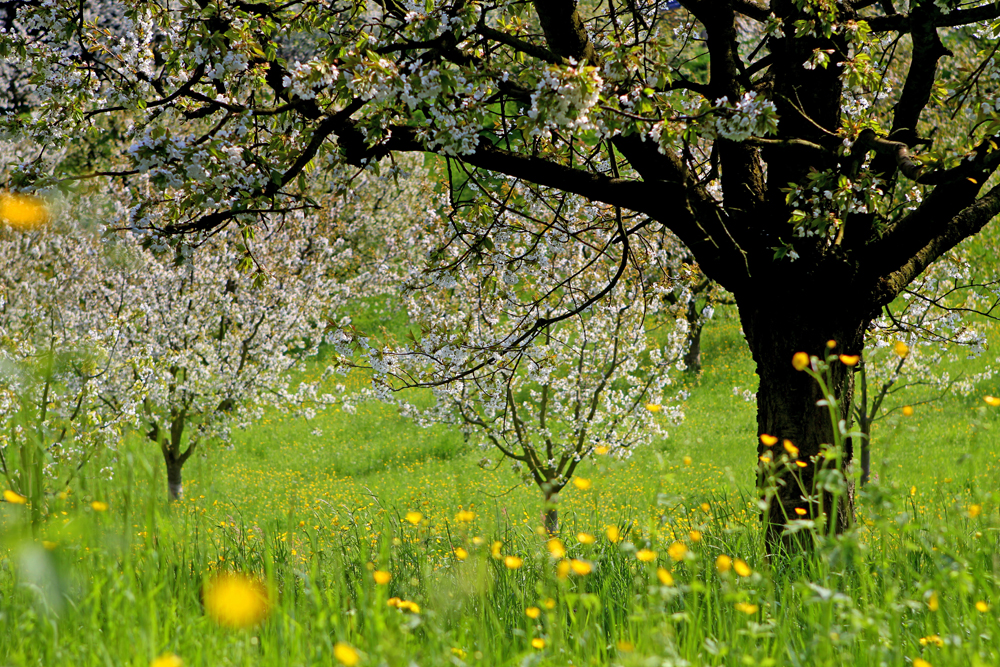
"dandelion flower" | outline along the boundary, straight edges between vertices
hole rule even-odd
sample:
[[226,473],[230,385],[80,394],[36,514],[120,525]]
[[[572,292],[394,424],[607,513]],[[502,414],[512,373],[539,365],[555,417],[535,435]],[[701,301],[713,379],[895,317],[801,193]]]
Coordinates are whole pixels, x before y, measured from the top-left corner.
[[706,513],[710,511],[711,507],[708,502],[705,502],[700,505],[700,509],[704,512],[706,512]]
[[798,447],[793,444],[790,440],[786,439],[783,442],[783,447],[788,454],[793,458],[797,458],[799,453]]
[[747,577],[751,576],[752,570],[744,560],[738,558],[733,561],[733,568],[736,572],[736,573],[742,577]]
[[792,364],[795,369],[799,371],[805,370],[809,365],[809,356],[804,352],[798,352],[793,355]]
[[729,572],[732,568],[733,563],[731,558],[724,554],[720,554],[717,558],[715,562],[715,566],[718,572],[723,574]]
[[995,407],[1000,406],[1000,398],[995,397],[988,395],[984,397],[984,401],[989,405]]
[[595,543],[595,537],[589,533],[581,532],[577,536],[578,541],[583,544],[588,545]]
[[799,460],[795,462],[797,467],[804,468],[808,466],[807,462]]
[[108,510],[109,507],[107,503],[100,501],[93,501],[91,504],[92,509],[95,511],[102,512]]
[[515,570],[520,568],[523,564],[523,559],[519,557],[513,555],[504,557],[504,563],[507,568],[511,570]]
[[939,597],[936,591],[932,591],[929,596],[927,604],[930,611],[935,612],[939,609]]
[[182,667],[183,663],[182,659],[174,653],[165,653],[154,659],[150,664],[150,667]]
[[908,355],[910,350],[907,344],[901,341],[897,341],[894,346],[893,350],[895,354],[901,358],[905,359]]
[[977,601],[975,604],[975,608],[982,613],[986,613],[990,608],[988,603],[984,601]]
[[598,455],[607,455],[610,451],[610,447],[603,445],[601,445],[594,448],[594,453]]
[[914,413],[914,408],[909,405],[905,405],[907,406],[903,406],[902,411],[903,415],[908,416],[912,416]]
[[547,541],[547,549],[552,557],[558,559],[565,557],[566,553],[565,546],[561,540],[557,538],[552,538]]
[[651,562],[656,559],[657,553],[649,549],[644,548],[636,552],[636,558],[643,562]]
[[238,573],[224,573],[214,577],[205,584],[203,598],[206,612],[214,621],[224,626],[238,628],[250,627],[258,624],[267,617],[271,606],[270,598],[267,588],[261,580]]
[[581,490],[587,490],[591,488],[592,484],[590,479],[577,477],[573,479],[573,483],[575,487]]
[[354,667],[360,663],[360,653],[352,646],[345,642],[337,642],[334,646],[334,656],[339,662],[347,667]]
[[621,539],[619,528],[615,525],[611,525],[606,528],[606,535],[608,540],[613,543],[618,543]]
[[491,556],[495,559],[501,559],[501,555],[502,541],[494,541],[491,546]]
[[968,516],[971,518],[976,518],[981,515],[982,509],[981,505],[977,504],[973,504],[968,507]]
[[558,562],[556,570],[557,572],[557,576],[561,581],[567,578],[569,574],[571,569],[571,565],[569,561],[564,559]]
[[661,411],[662,407],[660,404],[651,403],[647,403],[645,406],[648,411],[652,413],[656,413]]
[[671,572],[662,567],[658,567],[656,574],[658,579],[662,585],[667,586],[672,586],[674,583],[674,579]]
[[686,465],[691,465],[693,461],[693,459],[689,456],[684,456],[682,460],[685,466]]
[[22,505],[27,503],[27,498],[24,496],[14,491],[8,489],[3,491],[3,496],[6,502],[14,504],[22,504]]
[[944,643],[941,637],[937,634],[928,635],[930,636],[923,637],[918,640],[921,646],[933,645],[939,647],[943,647]]
[[418,525],[424,518],[422,513],[417,511],[408,511],[404,517],[406,521],[413,525]]
[[697,530],[691,530],[688,534],[691,541],[697,543],[702,540],[702,533]]
[[547,610],[551,610],[555,608],[556,604],[555,599],[551,598],[547,598],[543,604]]
[[837,346],[837,342],[833,339],[831,339],[827,341],[826,345],[828,349],[833,349]]
[[541,612],[540,608],[532,606],[525,609],[525,615],[532,619],[536,619],[540,617]]
[[740,603],[736,603],[735,608],[739,611],[748,615],[754,614],[758,611],[759,607],[757,605],[743,602],[738,602]]
[[794,510],[795,513],[800,516],[804,516],[808,513],[806,509],[799,507],[795,507]]
[[462,510],[457,513],[455,518],[457,522],[464,523],[469,523],[473,521],[476,516],[475,512],[470,511],[466,510]]
[[593,568],[592,564],[587,561],[575,559],[570,560],[570,567],[575,574],[582,576],[592,573]]
[[917,657],[919,658],[914,658],[912,663],[912,667],[932,667],[931,663],[924,659]]
[[0,220],[4,221],[14,229],[20,231],[30,231],[43,225],[49,220],[49,213],[44,201],[40,197],[28,195],[7,193],[0,195]]
[[380,585],[384,585],[388,584],[391,580],[391,576],[390,572],[381,570],[375,570],[373,573],[373,577],[375,582]]
[[858,364],[860,360],[860,356],[856,355],[852,355],[840,354],[839,359],[845,366],[852,367]]
[[625,640],[621,640],[617,642],[616,646],[619,651],[627,653],[634,651],[634,644]]
[[536,649],[543,649],[546,644],[544,639],[540,638],[533,638],[531,641],[531,646]]
[[454,551],[455,558],[461,561],[466,559],[468,556],[468,551],[461,547],[457,547]]
[[760,439],[761,443],[768,447],[772,446],[778,442],[778,438],[765,433],[760,435]]
[[684,543],[679,541],[674,541],[668,548],[667,553],[671,559],[678,562],[683,560],[688,553],[688,549]]

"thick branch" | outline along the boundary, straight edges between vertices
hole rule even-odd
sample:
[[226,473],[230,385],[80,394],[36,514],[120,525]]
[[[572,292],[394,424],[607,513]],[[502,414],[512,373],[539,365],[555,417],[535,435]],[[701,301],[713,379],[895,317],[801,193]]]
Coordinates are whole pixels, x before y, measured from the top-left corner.
[[591,65],[598,65],[598,57],[593,45],[590,41],[581,15],[577,8],[575,0],[532,0],[547,42],[551,51],[559,57],[572,58],[579,62],[586,62]]

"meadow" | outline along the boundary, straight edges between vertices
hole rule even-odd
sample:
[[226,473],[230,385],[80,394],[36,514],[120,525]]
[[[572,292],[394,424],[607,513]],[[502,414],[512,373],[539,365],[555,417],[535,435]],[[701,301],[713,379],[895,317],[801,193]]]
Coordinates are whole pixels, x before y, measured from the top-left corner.
[[[857,493],[857,529],[838,537],[815,536],[813,551],[764,557],[753,471],[756,461],[754,408],[731,388],[754,389],[753,367],[733,312],[723,309],[705,332],[703,375],[690,388],[686,421],[667,438],[619,462],[598,456],[581,467],[560,500],[561,532],[555,540],[540,530],[541,496],[496,458],[444,426],[421,430],[384,404],[362,403],[353,415],[331,408],[309,423],[275,413],[234,439],[233,447],[210,447],[186,465],[185,500],[169,504],[160,453],[133,438],[89,467],[66,495],[52,497],[40,519],[32,524],[26,505],[0,503],[0,665],[123,665],[151,667],[254,665],[489,665],[656,665],[851,665],[932,667],[1000,664],[1000,624],[997,409],[981,400],[1000,386],[984,386],[977,395],[920,406],[911,417],[898,412],[876,425],[872,459],[876,481]],[[110,479],[95,472],[109,465],[116,471]]]

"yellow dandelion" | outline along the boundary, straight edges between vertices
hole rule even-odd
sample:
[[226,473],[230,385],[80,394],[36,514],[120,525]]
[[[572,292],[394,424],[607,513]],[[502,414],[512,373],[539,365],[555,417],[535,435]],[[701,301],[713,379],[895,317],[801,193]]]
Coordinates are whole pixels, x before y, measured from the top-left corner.
[[473,521],[476,517],[476,513],[472,511],[465,510],[461,510],[456,514],[455,521],[462,523],[469,523]]
[[912,667],[932,667],[931,663],[926,660],[918,657],[913,659]]
[[418,525],[424,518],[422,513],[417,511],[408,511],[404,517],[406,521],[413,525]]
[[44,225],[49,219],[49,211],[44,201],[36,196],[10,193],[0,194],[0,219],[14,229],[20,231],[29,231]]
[[831,339],[827,341],[826,345],[828,349],[833,349],[837,346],[837,342],[833,339]]
[[100,501],[92,501],[91,506],[94,511],[103,512],[108,510],[109,506],[107,503]]
[[24,496],[14,491],[8,489],[3,491],[3,496],[6,502],[14,504],[20,504],[22,505],[27,503],[27,498]]
[[494,541],[491,546],[491,556],[495,559],[502,559],[501,550],[503,543],[500,541]]
[[624,640],[619,640],[616,644],[617,649],[622,652],[629,653],[634,651],[634,644],[628,641]]
[[894,346],[893,350],[895,354],[901,358],[905,358],[908,356],[910,349],[907,344],[901,341],[897,341]]
[[541,612],[540,608],[532,606],[525,609],[525,615],[532,619],[536,619],[540,617]]
[[685,466],[686,465],[691,465],[693,461],[693,459],[689,456],[684,456],[682,460]]
[[807,462],[803,461],[797,461],[795,462],[797,467],[804,468],[808,466]]
[[577,477],[573,479],[573,483],[575,487],[581,490],[587,490],[591,488],[592,484],[591,479]]
[[697,543],[702,540],[702,533],[697,530],[691,530],[688,534],[691,541]]
[[724,554],[720,554],[715,561],[715,566],[718,572],[722,574],[729,572],[732,568],[733,561],[730,557]]
[[912,416],[914,413],[914,409],[911,405],[907,405],[902,407],[902,412],[904,416]]
[[222,573],[209,580],[204,586],[203,597],[206,613],[216,622],[224,626],[238,628],[250,627],[258,624],[267,617],[271,606],[270,597],[266,586],[261,580],[238,573]]
[[809,357],[805,352],[796,352],[792,358],[792,364],[795,369],[799,371],[805,370],[809,365],[810,362]]
[[738,558],[733,561],[733,568],[736,572],[736,573],[742,577],[747,577],[751,576],[752,570],[744,560]]
[[405,611],[409,611],[416,614],[420,613],[421,609],[417,603],[410,601],[402,600],[398,603],[397,608]]
[[182,667],[183,663],[182,659],[174,653],[165,653],[154,659],[150,664],[150,667]]
[[974,519],[978,516],[983,513],[983,505],[969,505],[969,518]]
[[451,653],[456,656],[460,659],[464,659],[468,653],[466,651],[458,647],[451,647]]
[[593,567],[591,563],[587,561],[575,559],[570,560],[570,567],[573,573],[582,576],[592,573]]
[[541,638],[533,638],[531,641],[531,646],[534,648],[539,650],[544,648],[546,644],[545,640]]
[[468,551],[461,547],[454,548],[454,554],[456,558],[461,561],[466,559],[468,556]]
[[656,559],[657,553],[652,550],[643,548],[636,552],[636,558],[643,562],[651,562]]
[[978,601],[975,603],[975,607],[980,613],[985,613],[989,611],[990,607],[988,603],[984,601]]
[[520,568],[523,564],[523,559],[519,557],[513,555],[504,557],[504,563],[507,568],[511,570],[515,570]]
[[761,443],[768,447],[772,446],[778,442],[778,438],[765,433],[760,435],[760,439]]
[[704,512],[709,512],[711,508],[709,504],[710,503],[705,502],[700,505],[700,509]]
[[674,579],[670,571],[662,567],[658,567],[656,573],[658,579],[662,585],[667,586],[672,586],[674,583]]
[[558,562],[556,570],[557,572],[557,576],[561,581],[567,578],[571,570],[571,563],[565,559]]
[[339,662],[347,667],[354,667],[360,663],[360,653],[352,646],[345,642],[337,642],[334,646],[334,656]]
[[547,598],[543,603],[546,609],[551,610],[555,608],[556,604],[556,600],[552,598]]
[[684,559],[688,552],[686,545],[682,542],[678,541],[674,541],[668,548],[667,553],[671,559],[678,562]]
[[932,591],[929,596],[927,604],[930,611],[934,612],[938,611],[940,603],[938,595],[936,591]]
[[984,401],[989,405],[995,407],[1000,406],[1000,398],[994,397],[988,395],[984,397]]
[[551,538],[546,543],[548,551],[552,557],[557,559],[564,558],[566,554],[565,546],[561,540],[557,538]]
[[594,453],[598,455],[607,455],[610,451],[610,447],[603,445],[601,445],[594,448]]
[[656,413],[661,411],[662,407],[660,404],[651,403],[647,403],[645,406],[648,411],[652,413]]
[[373,573],[373,577],[375,582],[380,585],[385,585],[390,582],[392,577],[390,572],[381,570],[375,570]]
[[807,510],[803,508],[799,507],[795,507],[794,510],[795,513],[800,516],[804,516],[807,514]]
[[757,605],[743,602],[735,603],[736,610],[746,614],[751,615],[757,613],[759,608]]
[[799,449],[789,440],[785,439],[782,444],[786,452],[793,458],[797,458],[799,453]]
[[605,532],[608,540],[613,543],[618,543],[621,539],[620,531],[618,527],[614,525],[607,527]]
[[846,366],[852,367],[858,364],[861,358],[857,355],[851,355],[841,354],[838,359]]
[[943,647],[944,643],[942,638],[938,634],[933,634],[928,636],[923,637],[918,640],[921,646],[925,646],[932,645],[939,647]]
[[387,605],[393,607],[399,607],[400,603],[402,602],[401,598],[397,597],[392,597],[387,600]]
[[577,536],[578,541],[583,544],[588,545],[595,543],[595,537],[588,533],[584,532],[580,532]]

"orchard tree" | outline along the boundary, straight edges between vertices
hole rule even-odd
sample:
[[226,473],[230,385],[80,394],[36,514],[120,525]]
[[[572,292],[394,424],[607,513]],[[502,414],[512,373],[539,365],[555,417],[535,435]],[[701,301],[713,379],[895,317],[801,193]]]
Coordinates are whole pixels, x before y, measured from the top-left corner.
[[[143,202],[114,224],[172,234],[209,233],[228,225],[250,230],[274,214],[311,207],[308,176],[325,169],[346,184],[356,168],[402,152],[432,152],[446,157],[453,187],[471,181],[472,206],[455,199],[463,220],[458,232],[472,255],[492,253],[510,179],[546,190],[555,208],[568,192],[621,210],[594,225],[611,246],[640,244],[654,221],[668,228],[687,246],[703,272],[733,294],[759,375],[758,433],[793,441],[808,465],[784,480],[764,516],[770,545],[779,544],[786,518],[796,507],[843,530],[852,522],[849,478],[831,462],[851,463],[853,452],[820,457],[836,430],[813,382],[789,363],[796,352],[824,357],[831,338],[848,359],[861,354],[867,325],[932,263],[963,239],[978,233],[1000,210],[1000,189],[991,180],[1000,162],[996,48],[1000,7],[995,2],[830,0],[681,0],[679,12],[664,12],[665,3],[616,2],[579,6],[571,0],[472,2],[465,0],[283,3],[201,0],[174,5],[145,0],[95,4],[57,0],[41,4],[13,0],[0,51],[31,72],[35,109],[4,120],[8,128],[48,149],[72,143],[81,148],[52,170],[30,159],[10,179],[14,187],[47,187],[81,178],[118,178]],[[852,368],[838,363],[832,371],[832,392],[845,419],[854,393]],[[553,322],[576,309],[528,320],[506,352],[518,354]]]

